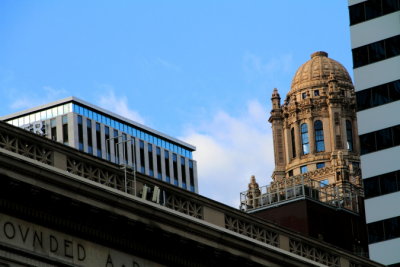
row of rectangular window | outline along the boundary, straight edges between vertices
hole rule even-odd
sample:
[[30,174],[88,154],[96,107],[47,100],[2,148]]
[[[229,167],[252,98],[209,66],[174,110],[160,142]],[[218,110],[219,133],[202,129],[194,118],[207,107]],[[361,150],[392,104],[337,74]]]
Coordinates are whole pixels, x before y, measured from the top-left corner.
[[[62,140],[64,145],[68,145],[68,137],[69,139],[68,132],[68,120],[67,115],[64,115],[62,118]],[[51,119],[50,122],[50,139],[54,140],[52,141],[57,141],[57,130],[56,119]]]
[[[78,148],[81,152],[84,150],[83,125],[83,117],[79,114],[77,117],[78,131]],[[68,121],[67,114],[62,117],[62,136],[63,144],[68,145],[69,138]],[[96,138],[97,156],[102,158],[101,145],[101,128],[100,123],[96,123]],[[189,159],[189,190],[195,193],[193,162]],[[50,119],[50,138],[53,140],[57,140],[57,136],[56,119]],[[177,163],[177,155],[173,154],[173,183],[178,186]],[[144,142],[140,139],[140,155],[142,163],[138,171],[145,174],[144,159]],[[181,157],[182,184],[183,188],[187,189],[185,168],[185,158]],[[150,176],[155,176],[153,169],[152,145],[148,143],[149,159],[150,167],[149,172]],[[88,150],[88,154],[93,154],[93,142],[91,134],[87,134]],[[169,184],[170,181],[168,159],[168,152],[166,149],[166,167],[167,175],[166,180]],[[114,153],[115,162],[120,165],[119,152],[119,146],[116,146]],[[107,160],[111,160],[110,149],[110,142],[106,142],[106,156]],[[88,118],[86,122],[87,133],[92,133],[92,121]],[[105,140],[110,140],[110,129],[106,125],[104,129],[105,133]],[[158,168],[157,178],[161,179],[161,161],[157,159],[157,164]],[[125,141],[124,145],[125,161],[127,161],[128,155],[127,143]],[[45,112],[50,118],[60,115],[59,113]],[[113,132],[113,138],[118,138],[118,130],[114,129]],[[70,108],[63,109],[69,106],[62,105],[63,110],[67,113],[71,112]],[[18,126],[19,119],[15,119],[17,120],[9,121],[9,123],[14,123]],[[160,155],[161,148],[157,147],[157,155]],[[122,134],[124,142],[127,138],[127,134]],[[31,117],[28,115],[22,118],[23,120]],[[173,150],[179,150],[172,146]],[[42,119],[48,119],[47,116]],[[39,115],[42,112],[38,112]]]
[[392,127],[387,128],[365,134],[359,136],[360,140],[361,151],[361,155],[377,151],[395,146],[400,145],[400,124]]
[[191,151],[176,144],[170,142],[162,138],[153,135],[142,130],[136,128],[124,123],[122,123],[107,116],[101,114],[79,105],[74,103],[72,108],[75,113],[79,114],[97,121],[135,137],[139,138],[148,142],[172,151],[179,154],[192,159],[192,153]]
[[[148,143],[147,152],[148,153],[149,175],[150,176],[157,178],[161,180],[162,179],[161,168],[161,147],[156,147],[156,162],[154,165],[153,156],[153,148],[152,144]],[[174,186],[179,186],[178,173],[178,158],[177,154],[173,153],[172,156],[172,172],[170,172],[169,163],[169,151],[165,150],[164,153],[164,158],[166,178],[166,182],[170,184],[172,176]],[[194,172],[193,167],[193,161],[189,159],[189,188],[187,188],[186,177],[186,166],[184,157],[180,157],[181,172],[182,178],[182,188],[195,192]],[[137,170],[139,172],[145,174],[145,151],[144,149],[145,145],[143,140],[139,140],[139,150],[140,164]],[[135,140],[132,136],[132,154],[135,149]],[[157,166],[157,173],[154,172],[154,167]],[[134,153],[131,158],[135,158]],[[124,149],[127,151],[127,148]]]
[[400,55],[400,34],[389,38],[372,43],[356,48],[352,49],[353,63],[353,68],[356,68],[373,63],[389,58]]
[[102,115],[96,112],[84,107],[74,103],[67,103],[42,111],[37,112],[30,114],[8,121],[12,125],[20,127],[37,121],[51,119],[57,116],[63,115],[70,112],[74,112],[78,114],[102,123],[111,127],[127,133],[132,136],[142,139],[148,142],[172,151],[179,154],[192,159],[192,151],[189,150],[179,145],[175,144],[146,132],[115,120],[107,116]]
[[400,217],[395,217],[387,219],[367,224],[368,232],[368,243],[370,244],[400,237]]
[[39,121],[53,118],[57,116],[63,115],[72,111],[72,103],[66,103],[68,104],[63,104],[46,110],[40,111],[26,115],[19,117],[15,119],[9,120],[7,122],[15,126],[21,127],[21,126],[25,125]]
[[[319,120],[315,120],[314,125],[315,150],[317,153],[325,151],[324,141],[323,128],[323,123]],[[306,155],[310,153],[309,145],[308,128],[307,122],[300,125],[301,134],[302,154]],[[346,120],[346,142],[348,151],[353,151],[353,136],[352,123],[348,120]],[[292,128],[291,131],[292,156],[292,158],[296,158],[296,150],[295,143],[296,145],[294,128]]]
[[350,25],[353,25],[365,21],[381,16],[400,10],[400,0],[369,0],[349,7]]
[[383,174],[369,178],[363,180],[365,196],[366,199],[387,194],[400,191],[400,170],[392,172]]
[[356,91],[357,105],[357,111],[359,111],[367,109],[385,104],[399,100],[400,100],[400,80],[396,80],[385,84],[380,85],[357,92]]
[[[324,140],[323,128],[323,124],[321,120],[316,120],[314,123],[315,151],[317,152],[321,152],[325,151]],[[304,123],[300,125],[301,136],[302,150],[302,155],[306,155],[310,153],[310,145],[308,131],[308,127],[307,123]],[[296,150],[295,131],[293,127],[291,131],[292,157],[295,158],[296,156]]]

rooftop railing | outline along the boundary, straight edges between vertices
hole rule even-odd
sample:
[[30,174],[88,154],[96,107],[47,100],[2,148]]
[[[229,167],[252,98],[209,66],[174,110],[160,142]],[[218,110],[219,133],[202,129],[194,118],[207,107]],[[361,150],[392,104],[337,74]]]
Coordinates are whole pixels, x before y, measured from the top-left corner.
[[240,193],[240,209],[247,212],[251,212],[263,208],[271,207],[299,199],[309,199],[323,203],[336,208],[345,209],[354,212],[359,213],[359,197],[363,195],[363,189],[347,181],[344,181],[339,184],[335,184],[327,185],[320,181],[308,178],[303,175],[297,175],[278,182],[274,182],[270,185],[257,188],[253,188]]

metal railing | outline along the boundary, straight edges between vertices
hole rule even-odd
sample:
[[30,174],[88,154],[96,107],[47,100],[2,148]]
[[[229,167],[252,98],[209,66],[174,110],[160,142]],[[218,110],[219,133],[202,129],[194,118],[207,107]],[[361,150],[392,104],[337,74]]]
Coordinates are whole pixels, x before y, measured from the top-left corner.
[[348,210],[359,213],[359,197],[363,195],[363,189],[347,181],[336,184],[326,185],[319,181],[307,178],[301,175],[293,176],[277,183],[272,183],[268,186],[263,186],[259,188],[254,188],[240,193],[240,209],[246,212],[262,208],[270,207],[282,204],[284,202],[292,201],[298,199],[311,199],[334,207]]

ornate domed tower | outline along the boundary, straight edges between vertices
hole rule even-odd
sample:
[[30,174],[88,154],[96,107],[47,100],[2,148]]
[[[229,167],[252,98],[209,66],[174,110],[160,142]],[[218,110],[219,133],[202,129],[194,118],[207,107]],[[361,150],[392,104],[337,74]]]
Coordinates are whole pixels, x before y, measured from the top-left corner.
[[336,61],[329,58],[327,52],[316,52],[311,55],[311,59],[302,65],[297,71],[292,82],[291,89],[282,104],[278,90],[274,89],[272,96],[272,109],[269,121],[272,125],[275,163],[275,169],[272,175],[273,181],[268,185],[259,187],[254,177],[252,177],[247,191],[241,193],[241,210],[251,213],[260,218],[271,221],[299,232],[363,255],[368,251],[368,243],[363,204],[363,192],[360,183],[359,161],[360,161],[357,130],[355,93],[350,76],[344,67]]
[[273,175],[273,182],[281,182],[290,177],[298,175],[332,185],[346,181],[356,184],[360,184],[359,173],[359,145],[357,136],[356,105],[354,88],[350,76],[344,67],[338,62],[328,57],[327,52],[316,52],[311,55],[311,59],[302,65],[297,71],[292,81],[291,88],[282,105],[280,96],[276,88],[272,95],[272,109],[269,121],[272,125],[274,146],[275,168]]

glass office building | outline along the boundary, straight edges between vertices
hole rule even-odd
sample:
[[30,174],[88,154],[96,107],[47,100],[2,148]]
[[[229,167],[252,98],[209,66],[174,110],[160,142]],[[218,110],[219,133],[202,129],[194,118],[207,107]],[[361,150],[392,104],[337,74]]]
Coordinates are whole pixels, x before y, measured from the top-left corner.
[[133,167],[139,172],[190,191],[198,193],[198,187],[196,163],[192,158],[192,152],[195,151],[195,147],[182,141],[166,135],[150,128],[74,97],[64,99],[27,110],[2,117],[0,119],[18,127],[24,128],[87,153],[113,162],[117,164]]
[[351,41],[353,60],[354,76],[357,106],[358,130],[361,148],[361,165],[365,196],[365,209],[369,240],[369,253],[371,259],[389,266],[400,266],[400,210],[399,206],[400,200],[400,72],[400,0],[349,0],[349,6]]

